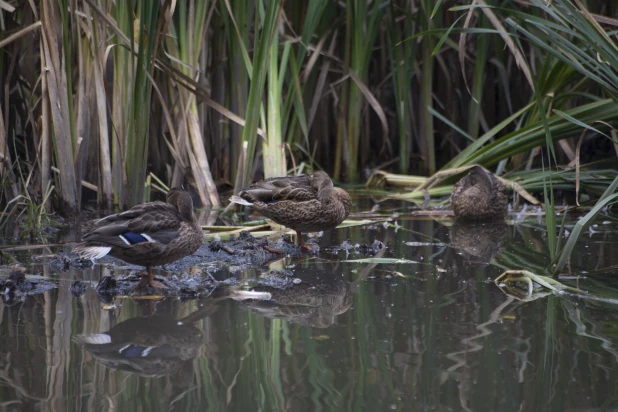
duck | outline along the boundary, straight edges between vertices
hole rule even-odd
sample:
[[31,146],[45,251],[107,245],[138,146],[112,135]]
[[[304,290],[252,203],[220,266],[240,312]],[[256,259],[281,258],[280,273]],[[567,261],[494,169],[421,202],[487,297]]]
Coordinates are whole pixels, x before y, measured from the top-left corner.
[[331,229],[336,227],[348,217],[352,203],[350,195],[343,189],[335,187],[328,174],[322,171],[314,171],[313,173],[296,176],[274,177],[257,182],[242,190],[236,195],[231,197],[230,201],[237,204],[249,206],[254,210],[282,225],[296,231],[298,238],[299,246],[309,251],[313,250],[303,241],[302,232],[314,232]]
[[105,217],[95,222],[95,229],[84,235],[74,251],[84,259],[94,260],[109,255],[131,264],[145,266],[148,272],[141,277],[137,289],[142,289],[148,286],[165,289],[165,286],[153,280],[152,267],[174,262],[197,251],[202,244],[203,234],[193,210],[193,204],[190,196],[185,190],[178,188],[171,188],[167,194],[166,202],[156,201],[138,205],[124,212]]
[[507,212],[508,200],[507,190],[504,184],[492,173],[477,165],[471,167],[469,173],[454,185],[450,200],[456,219],[474,221],[489,221],[502,219]]

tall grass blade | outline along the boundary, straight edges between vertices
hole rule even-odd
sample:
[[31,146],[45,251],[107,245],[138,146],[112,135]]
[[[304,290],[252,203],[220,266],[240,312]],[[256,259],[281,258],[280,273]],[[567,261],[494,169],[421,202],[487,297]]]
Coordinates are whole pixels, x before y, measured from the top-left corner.
[[[150,119],[150,99],[152,87],[147,75],[152,73],[154,67],[155,41],[159,16],[160,2],[140,1],[137,6],[138,10],[138,18],[132,23],[137,35],[129,38],[137,40],[137,58],[132,63],[134,70],[134,82],[130,97],[130,108],[127,127],[126,154],[124,167],[126,171],[126,186],[128,190],[125,193],[124,202],[129,205],[133,205],[144,202],[144,184],[146,177]],[[132,36],[135,31],[131,31]]]
[[267,138],[263,141],[262,146],[264,169],[264,174],[266,178],[286,175],[286,169],[285,156],[283,144],[283,135],[281,113],[282,109],[283,81],[285,76],[287,61],[287,56],[289,56],[289,43],[286,44],[286,51],[279,68],[279,35],[275,30],[269,49],[269,57],[267,89]]
[[260,27],[260,31],[255,34],[255,51],[251,76],[251,84],[248,97],[245,124],[242,134],[242,142],[247,144],[247,154],[245,172],[240,181],[237,179],[235,190],[242,186],[246,186],[251,180],[251,175],[253,171],[253,164],[257,141],[257,130],[262,98],[269,65],[269,51],[270,51],[278,21],[279,11],[282,5],[280,0],[274,0],[267,3],[265,10],[264,19],[261,21],[258,13],[256,13],[256,27]]
[[[564,247],[560,253],[557,263],[552,273],[556,274],[560,272],[568,260],[583,230],[591,223],[592,219],[608,205],[618,197],[618,193],[613,193],[597,203],[586,215],[575,224]],[[614,190],[618,181],[618,176],[613,184]]]

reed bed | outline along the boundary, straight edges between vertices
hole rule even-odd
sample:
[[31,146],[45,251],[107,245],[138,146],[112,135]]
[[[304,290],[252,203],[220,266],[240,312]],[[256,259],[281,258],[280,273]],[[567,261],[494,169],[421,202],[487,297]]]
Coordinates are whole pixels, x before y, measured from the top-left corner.
[[[97,208],[124,208],[151,198],[151,175],[168,186],[183,185],[193,191],[204,207],[219,208],[220,192],[260,178],[321,168],[341,181],[364,182],[371,171],[422,176],[475,163],[494,168],[501,174],[577,167],[577,172],[596,169],[592,161],[615,158],[618,86],[615,6],[609,2],[568,0],[518,2],[397,0],[385,2],[315,0],[302,2],[219,0],[176,2],[90,0],[35,3],[19,0],[3,2],[0,39],[0,106],[1,204],[3,208],[25,192],[33,202],[69,215],[81,211],[83,201],[97,198]],[[546,180],[547,204],[551,206],[552,181]],[[606,188],[613,177],[596,182]]]

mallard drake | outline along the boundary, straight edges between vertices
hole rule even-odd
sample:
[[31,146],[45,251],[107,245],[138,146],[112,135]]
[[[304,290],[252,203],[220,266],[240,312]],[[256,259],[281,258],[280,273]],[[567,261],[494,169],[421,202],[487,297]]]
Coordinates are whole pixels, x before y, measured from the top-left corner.
[[313,232],[336,228],[349,214],[351,206],[351,198],[345,190],[335,187],[327,173],[320,171],[314,173],[290,177],[277,177],[264,180],[253,184],[241,190],[237,196],[232,196],[231,201],[238,204],[250,206],[256,211],[278,223],[296,231],[299,239],[299,245],[308,250],[312,249],[303,242],[302,232]]
[[202,243],[203,234],[193,211],[192,199],[186,191],[173,187],[168,193],[166,202],[156,201],[135,206],[127,211],[102,218],[95,223],[96,229],[84,235],[81,243],[76,246],[75,250],[81,257],[93,260],[108,255],[121,259],[128,263],[145,266],[147,270],[147,276],[142,276],[138,289],[147,285],[158,288],[166,287],[153,281],[152,267],[173,262],[198,250]]
[[479,166],[473,166],[465,177],[455,184],[450,200],[456,218],[468,220],[493,220],[503,218],[507,211],[508,197],[505,185],[494,175]]

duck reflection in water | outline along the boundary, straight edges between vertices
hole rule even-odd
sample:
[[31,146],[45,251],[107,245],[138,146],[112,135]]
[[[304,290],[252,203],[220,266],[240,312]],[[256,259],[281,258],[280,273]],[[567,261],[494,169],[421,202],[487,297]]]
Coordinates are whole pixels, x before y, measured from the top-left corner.
[[243,300],[241,305],[264,317],[275,319],[284,319],[290,322],[317,328],[326,328],[333,325],[337,316],[346,312],[352,306],[352,299],[351,284],[340,275],[328,273],[317,274],[313,273],[297,273],[294,279],[301,283],[293,283],[283,289],[269,285],[259,285],[253,289],[257,292],[266,292],[271,294],[271,298],[267,300]]
[[[335,324],[337,316],[342,315],[350,309],[353,303],[353,296],[360,284],[364,283],[378,263],[372,263],[365,266],[355,277],[354,281],[348,281],[346,276],[328,271],[317,271],[313,269],[298,269],[293,272],[286,271],[272,270],[260,278],[259,284],[255,286],[251,292],[256,294],[263,293],[271,296],[257,299],[242,299],[241,305],[264,317],[275,319],[283,319],[293,323],[319,328],[326,328]],[[387,249],[383,248],[374,255],[375,258],[383,257]]]
[[271,270],[261,277],[250,291],[241,289],[237,286],[218,288],[209,298],[211,305],[229,299],[240,301],[241,307],[251,310],[256,314],[270,319],[281,319],[298,324],[318,328],[326,328],[335,324],[337,316],[342,314],[349,310],[353,301],[352,296],[355,282],[350,283],[343,276],[325,272],[309,272],[278,270]]
[[450,237],[450,248],[446,256],[446,261],[447,265],[452,267],[456,272],[468,272],[483,268],[488,265],[495,256],[504,251],[509,241],[509,234],[508,225],[503,222],[485,222],[485,223],[456,220],[449,229]]
[[199,355],[200,349],[205,342],[204,336],[201,330],[190,324],[166,315],[156,314],[150,317],[138,317],[129,319],[118,324],[105,333],[76,335],[73,340],[92,354],[99,363],[106,367],[136,374],[147,377],[157,377],[169,375],[174,375],[177,383],[190,379],[193,373],[191,360]]
[[453,267],[456,272],[462,271],[472,271],[486,266],[494,257],[505,249],[508,242],[508,227],[503,220],[507,212],[508,196],[505,185],[492,173],[479,166],[475,165],[470,168],[468,174],[455,184],[450,200],[456,219],[450,229],[451,249],[447,254],[447,264]]

